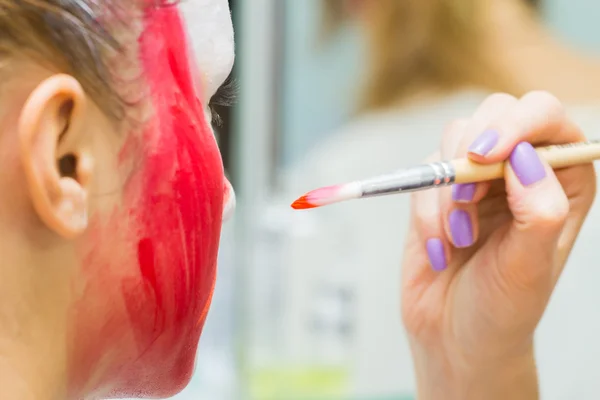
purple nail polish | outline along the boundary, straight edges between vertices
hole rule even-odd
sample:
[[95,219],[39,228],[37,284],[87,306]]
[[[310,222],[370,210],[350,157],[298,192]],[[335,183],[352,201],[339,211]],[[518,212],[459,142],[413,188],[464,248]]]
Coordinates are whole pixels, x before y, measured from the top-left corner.
[[437,238],[433,238],[426,241],[426,247],[429,259],[433,270],[438,272],[445,270],[447,266],[446,259],[445,250],[443,244],[441,240]]
[[499,133],[495,130],[487,130],[480,134],[477,138],[471,145],[469,148],[469,152],[475,154],[482,156],[486,155],[495,147],[498,142],[499,138]]
[[449,225],[454,245],[459,248],[468,247],[473,244],[473,230],[470,215],[464,210],[457,209],[451,212],[449,216]]
[[469,202],[473,200],[476,188],[476,184],[470,183],[468,184],[456,184],[452,186],[452,197],[453,201],[458,202]]
[[546,177],[546,170],[533,146],[525,141],[516,146],[510,156],[510,163],[512,168],[522,185],[527,186],[531,185],[541,180]]

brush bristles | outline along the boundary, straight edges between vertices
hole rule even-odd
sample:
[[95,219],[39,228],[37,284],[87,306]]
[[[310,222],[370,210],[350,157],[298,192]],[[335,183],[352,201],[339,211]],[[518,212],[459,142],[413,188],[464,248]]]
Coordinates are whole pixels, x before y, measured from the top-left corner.
[[360,197],[361,192],[360,183],[352,183],[350,184],[330,186],[322,188],[309,192],[292,203],[292,208],[299,210],[316,208]]
[[294,209],[299,210],[316,208],[319,206],[317,205],[312,203],[308,200],[306,195],[297,199],[297,200],[292,203],[291,207]]

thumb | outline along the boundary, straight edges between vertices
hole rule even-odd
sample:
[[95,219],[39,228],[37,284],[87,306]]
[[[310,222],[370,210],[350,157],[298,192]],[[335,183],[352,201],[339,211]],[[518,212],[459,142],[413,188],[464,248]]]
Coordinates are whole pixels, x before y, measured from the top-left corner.
[[523,287],[531,287],[539,283],[555,283],[548,281],[558,276],[554,270],[556,264],[557,245],[569,212],[569,203],[566,195],[552,168],[540,158],[534,148],[528,143],[522,142],[515,147],[510,156],[505,176],[508,205],[513,216],[513,220],[505,238],[503,249],[505,262],[500,266],[511,282]]

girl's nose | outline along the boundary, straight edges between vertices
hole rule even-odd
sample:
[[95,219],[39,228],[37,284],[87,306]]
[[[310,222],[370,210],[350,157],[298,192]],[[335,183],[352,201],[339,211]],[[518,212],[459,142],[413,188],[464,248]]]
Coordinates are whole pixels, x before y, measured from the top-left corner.
[[236,206],[236,197],[235,192],[231,184],[226,177],[224,180],[223,214],[222,218],[224,222],[231,218],[234,213]]

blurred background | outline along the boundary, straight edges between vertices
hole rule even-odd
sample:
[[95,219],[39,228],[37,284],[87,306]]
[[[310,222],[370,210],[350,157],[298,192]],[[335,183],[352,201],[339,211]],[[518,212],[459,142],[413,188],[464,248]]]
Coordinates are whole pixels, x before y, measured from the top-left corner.
[[[196,374],[191,385],[175,399],[250,400],[402,400],[414,399],[414,374],[399,312],[401,249],[407,223],[407,198],[378,199],[307,212],[292,212],[288,206],[296,197],[316,187],[365,177],[418,162],[435,148],[445,123],[470,111],[490,92],[500,90],[518,94],[531,89],[549,89],[563,95],[581,124],[600,133],[600,65],[594,57],[600,56],[600,2],[587,0],[305,0],[230,0],[236,34],[237,58],[233,75],[241,92],[234,108],[220,110],[223,123],[217,129],[226,169],[239,197],[237,215],[224,228],[217,285],[212,307],[201,342]],[[559,383],[568,360],[551,361],[539,356],[543,392],[550,398],[578,398],[569,383]],[[183,4],[193,36],[193,0]]]

